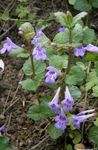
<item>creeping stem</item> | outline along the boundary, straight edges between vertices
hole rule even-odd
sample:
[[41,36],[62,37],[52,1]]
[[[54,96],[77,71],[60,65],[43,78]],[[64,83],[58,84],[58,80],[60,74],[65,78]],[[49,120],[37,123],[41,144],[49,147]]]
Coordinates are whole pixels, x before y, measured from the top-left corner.
[[[69,53],[68,58],[68,62],[66,72],[63,73],[62,80],[62,84],[61,95],[61,99],[64,99],[65,83],[64,81],[66,78],[66,77],[70,72],[71,67],[71,63],[73,55],[73,49],[70,45],[68,49],[68,55]],[[69,28],[69,46],[72,42],[72,30],[73,29]]]
[[31,62],[32,68],[32,78],[34,78],[35,74],[34,59],[33,60],[32,50],[32,46],[29,42],[29,50]]

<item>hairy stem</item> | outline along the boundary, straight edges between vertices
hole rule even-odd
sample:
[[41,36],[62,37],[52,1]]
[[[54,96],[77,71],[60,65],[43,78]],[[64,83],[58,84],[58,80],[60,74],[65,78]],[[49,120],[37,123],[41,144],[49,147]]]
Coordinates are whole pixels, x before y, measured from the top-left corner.
[[[69,75],[71,67],[71,63],[73,54],[73,48],[70,46],[68,49],[69,56],[68,57],[68,62],[66,71],[63,75],[62,80],[62,86],[61,95],[61,99],[64,99],[65,83],[64,80],[66,79],[66,75]],[[69,44],[73,43],[72,42],[72,29],[69,28]]]
[[35,74],[34,59],[33,58],[32,51],[32,47],[30,43],[29,45],[29,50],[31,62],[32,68],[32,78],[34,78]]

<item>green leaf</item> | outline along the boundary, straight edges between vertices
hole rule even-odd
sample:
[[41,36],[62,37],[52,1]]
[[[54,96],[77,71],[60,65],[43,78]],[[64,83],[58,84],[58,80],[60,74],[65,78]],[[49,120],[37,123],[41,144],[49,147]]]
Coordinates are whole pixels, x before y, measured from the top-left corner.
[[98,127],[98,116],[94,122],[94,125]]
[[87,53],[87,54],[84,59],[87,61],[89,61],[93,62],[98,61],[98,54],[96,53]]
[[32,67],[30,59],[28,59],[28,61],[27,59],[23,65],[22,69],[25,75],[30,76],[32,75]]
[[23,89],[31,91],[36,91],[37,89],[40,85],[44,77],[43,74],[39,74],[41,75],[36,75],[33,80],[31,79],[27,79],[20,82],[20,84],[21,84]]
[[46,53],[48,57],[49,57],[56,53],[56,50],[54,49],[53,48],[51,45],[47,44],[45,44],[44,48],[46,49]]
[[80,83],[84,80],[85,76],[85,73],[83,69],[78,66],[73,66],[71,69],[70,75],[66,78],[66,83],[70,85],[76,85]]
[[54,55],[50,57],[49,60],[49,65],[52,66],[56,67],[56,68],[61,70],[62,68],[66,68],[67,66],[68,57],[65,55],[60,56],[58,55]]
[[88,136],[91,142],[93,142],[97,147],[98,149],[98,127],[91,127],[89,130]]
[[43,103],[39,105],[34,105],[30,107],[27,113],[27,116],[33,120],[36,121],[43,119],[46,119],[52,116],[53,116],[53,114],[51,110],[49,108],[47,103]]
[[98,85],[98,76],[97,78],[95,70],[93,70],[88,74],[87,78],[86,83],[85,87],[86,85],[86,89],[87,91],[91,89],[95,86]]
[[3,16],[1,16],[4,21],[8,21],[10,19],[9,12],[7,11],[3,11],[5,12],[1,15]]
[[74,8],[80,11],[84,11],[88,12],[91,11],[92,7],[91,6],[87,0],[76,0],[75,5],[74,3]]
[[57,21],[58,21],[61,25],[66,27],[66,17],[65,13],[61,12],[57,12],[53,14],[55,15]]
[[0,136],[0,150],[6,150],[7,147],[9,143],[9,138],[4,136]]
[[20,47],[19,48],[12,50],[9,54],[14,57],[17,57],[28,58],[29,54],[27,51]]
[[73,25],[77,24],[75,23],[79,23],[79,21],[87,15],[87,12],[80,12],[80,13],[74,16],[73,19]]
[[95,69],[97,77],[98,77],[98,60],[95,65]]
[[98,0],[93,0],[92,2],[92,6],[95,8],[98,8]]
[[72,37],[73,41],[72,39],[73,43],[78,43],[79,42],[80,43],[83,37],[83,31],[82,27],[78,22],[73,29],[72,32]]
[[71,144],[67,144],[66,146],[66,150],[72,150],[73,149]]
[[95,97],[98,97],[98,83],[97,85],[93,87],[93,91],[92,95]]
[[[44,73],[46,66],[44,62],[38,61],[34,61],[35,72],[37,75],[43,73]],[[32,73],[32,69],[31,60],[29,59],[27,60],[26,60],[24,64],[22,69],[23,69],[24,74],[28,76],[31,76],[33,72]]]
[[81,140],[81,135],[79,131],[75,130],[74,133],[74,137],[73,142],[74,144],[78,144]]
[[93,42],[95,38],[95,34],[94,30],[87,27],[85,27],[83,33],[83,42],[84,44],[88,44]]
[[74,5],[76,1],[77,0],[69,0],[69,4]]
[[81,96],[81,92],[79,88],[75,86],[71,86],[70,89],[71,94],[74,99],[75,100],[79,99]]
[[61,135],[62,137],[63,131],[59,130],[56,128],[55,128],[53,124],[50,124],[47,129],[49,135],[52,139],[56,139],[60,137]]
[[19,6],[18,8],[17,6],[16,12],[19,18],[22,18],[26,16],[30,13],[30,11],[28,7]]
[[56,34],[53,41],[54,42],[58,44],[64,44],[69,42],[69,31],[66,27],[65,32],[61,32]]

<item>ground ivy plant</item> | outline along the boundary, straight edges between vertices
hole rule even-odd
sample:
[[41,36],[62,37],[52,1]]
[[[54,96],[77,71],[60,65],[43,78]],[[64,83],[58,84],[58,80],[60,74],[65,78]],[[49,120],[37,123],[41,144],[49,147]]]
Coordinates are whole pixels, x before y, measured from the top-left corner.
[[[65,141],[66,149],[72,149],[72,145],[81,144],[84,140],[84,134],[87,134],[89,139],[98,147],[97,141],[98,139],[98,134],[96,137],[95,133],[98,127],[98,118],[96,119],[97,114],[95,101],[96,102],[98,95],[97,91],[98,87],[98,80],[97,82],[98,74],[98,48],[96,45],[96,36],[94,30],[85,25],[82,20],[87,14],[86,12],[82,12],[73,17],[70,12],[66,12],[66,14],[61,12],[54,13],[55,19],[59,22],[61,26],[58,33],[57,33],[52,41],[41,31],[35,31],[31,24],[27,22],[21,25],[19,29],[19,33],[23,38],[25,44],[21,47],[13,43],[11,39],[8,36],[0,51],[1,54],[4,54],[7,50],[12,56],[21,57],[25,59],[22,69],[25,76],[23,81],[19,83],[24,90],[34,91],[36,93],[38,100],[38,105],[34,105],[30,107],[26,115],[33,120],[36,121],[43,119],[49,120],[49,124],[47,126],[47,131],[52,138],[56,139],[61,136],[64,136],[66,140]],[[94,99],[94,103],[95,105],[88,108],[88,92],[93,94],[91,95]],[[42,86],[43,89],[48,88],[50,89],[50,94],[44,94],[44,96],[41,96],[39,91]],[[84,132],[84,121],[86,121],[86,127],[91,121],[94,126]],[[83,111],[79,111],[76,104],[83,101]],[[70,138],[72,144],[68,143],[68,138]],[[53,94],[53,90],[55,91]]]

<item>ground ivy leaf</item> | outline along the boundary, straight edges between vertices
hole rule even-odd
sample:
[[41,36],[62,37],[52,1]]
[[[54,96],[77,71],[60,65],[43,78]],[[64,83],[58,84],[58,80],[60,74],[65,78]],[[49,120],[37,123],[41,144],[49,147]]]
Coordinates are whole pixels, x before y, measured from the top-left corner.
[[69,31],[66,27],[65,32],[61,32],[56,34],[53,41],[54,42],[58,44],[65,44],[69,42]]
[[81,92],[79,88],[75,86],[71,86],[70,89],[71,94],[74,99],[74,100],[78,100],[81,96]]
[[95,122],[94,120],[94,125],[98,127],[98,118],[96,118]]
[[9,138],[4,136],[0,136],[0,150],[6,150],[7,147],[9,142]]
[[97,146],[98,149],[98,127],[91,127],[89,130],[88,135],[89,139]]
[[37,89],[40,85],[44,77],[43,74],[41,74],[36,76],[35,76],[33,80],[31,79],[27,79],[20,82],[20,84],[21,84],[23,89],[31,91],[36,91]]
[[76,0],[75,5],[74,3],[74,8],[78,10],[83,11],[89,12],[92,8],[90,4],[89,4],[87,0]]
[[34,105],[30,107],[27,113],[27,116],[33,120],[36,121],[43,119],[46,119],[52,116],[53,116],[53,115],[52,111],[48,108],[48,103],[47,105],[45,104],[41,104],[39,105]]
[[49,60],[49,65],[52,66],[56,67],[56,68],[61,70],[62,68],[66,68],[67,66],[68,57],[65,55],[60,56],[56,55],[54,55],[50,57]]
[[95,34],[94,30],[87,27],[86,27],[82,30],[84,30],[83,33],[83,42],[84,44],[88,44],[93,42],[95,38]]
[[50,124],[47,128],[48,133],[49,135],[52,139],[56,139],[60,137],[61,135],[62,137],[63,131],[59,130],[56,128],[55,128],[53,124]]

